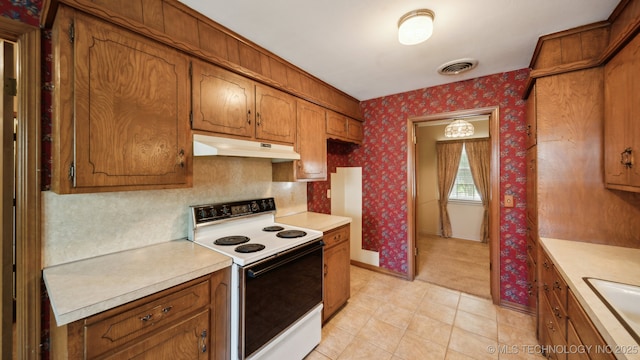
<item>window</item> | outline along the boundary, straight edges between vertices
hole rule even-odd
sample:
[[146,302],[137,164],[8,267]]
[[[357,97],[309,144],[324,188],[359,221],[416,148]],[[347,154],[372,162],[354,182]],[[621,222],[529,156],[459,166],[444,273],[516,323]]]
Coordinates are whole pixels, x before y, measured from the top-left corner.
[[461,157],[459,166],[455,181],[449,196],[449,200],[466,201],[481,202],[481,198],[474,183],[470,168],[465,146],[463,145]]

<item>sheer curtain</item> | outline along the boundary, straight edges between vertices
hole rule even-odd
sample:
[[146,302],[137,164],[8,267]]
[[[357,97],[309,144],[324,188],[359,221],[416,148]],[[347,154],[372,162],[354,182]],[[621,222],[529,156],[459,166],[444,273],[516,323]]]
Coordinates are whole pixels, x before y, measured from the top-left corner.
[[452,229],[447,207],[449,195],[456,177],[462,152],[463,142],[452,141],[446,142],[436,142],[437,164],[439,199],[441,237],[448,238],[452,236]]
[[465,148],[468,159],[473,180],[480,196],[484,210],[481,228],[481,241],[486,244],[489,239],[489,226],[488,222],[489,214],[489,204],[490,174],[489,170],[490,158],[490,147],[489,138],[484,139],[472,140],[465,141]]

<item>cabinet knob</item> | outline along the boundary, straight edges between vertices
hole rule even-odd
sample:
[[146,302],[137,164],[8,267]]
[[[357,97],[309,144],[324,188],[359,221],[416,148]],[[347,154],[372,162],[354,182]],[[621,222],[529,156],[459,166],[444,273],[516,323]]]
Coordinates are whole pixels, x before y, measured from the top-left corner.
[[250,124],[251,124],[251,110],[249,109],[247,113],[247,123]]
[[146,322],[151,320],[153,316],[153,314],[148,314],[140,318],[141,321]]
[[162,312],[166,314],[167,313],[172,310],[173,306],[168,306],[164,308],[163,307]]
[[621,153],[621,164],[625,166],[627,169],[631,168],[633,164],[632,149],[633,148],[629,147],[622,152]]
[[257,112],[256,115],[256,125],[260,126],[261,124],[261,116],[259,112]]

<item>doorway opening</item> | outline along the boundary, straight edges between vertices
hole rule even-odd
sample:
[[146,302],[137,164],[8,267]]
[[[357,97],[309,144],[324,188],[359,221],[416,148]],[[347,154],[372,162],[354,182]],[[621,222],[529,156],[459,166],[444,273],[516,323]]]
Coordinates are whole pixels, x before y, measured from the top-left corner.
[[[3,149],[11,156],[15,156],[15,179],[13,170],[9,176],[8,171],[3,173],[3,188],[15,181],[15,189],[3,190],[3,194],[11,194],[11,204],[3,205],[3,209],[10,209],[11,220],[3,221],[3,249],[2,253],[3,277],[8,276],[8,280],[2,282],[2,309],[0,319],[2,334],[1,350],[2,358],[35,359],[40,358],[41,347],[41,275],[40,214],[40,157],[41,82],[40,77],[41,59],[41,34],[39,28],[4,17],[0,17],[0,38],[15,43],[16,57],[16,102],[11,104],[12,112],[7,116],[3,116],[3,125],[10,125],[11,138],[2,142]],[[13,296],[12,266],[3,266],[15,262],[15,296],[16,300],[15,347],[9,334],[13,332]],[[15,236],[15,260],[11,243],[5,239]],[[16,227],[9,236],[5,225],[10,223],[11,228]],[[12,203],[15,190],[15,209]],[[7,149],[15,147],[15,153]],[[14,123],[16,136],[13,140]]]
[[[499,246],[500,240],[499,217],[499,107],[489,107],[409,118],[407,126],[409,135],[408,142],[409,170],[408,168],[409,241],[410,278],[425,279],[429,277],[439,277],[440,281],[430,281],[452,288],[485,297],[490,297],[495,304],[499,303]],[[484,118],[486,124],[474,123],[479,130],[474,137],[489,137],[489,164],[488,209],[488,241],[483,245],[480,236],[473,235],[480,232],[480,225],[475,232],[474,226],[458,226],[458,231],[454,230],[452,236],[444,239],[439,236],[439,197],[436,189],[430,188],[428,181],[424,179],[426,172],[430,171],[433,178],[435,169],[420,169],[420,162],[428,161],[435,163],[435,158],[425,160],[426,153],[419,151],[419,141],[430,141],[418,138],[424,136],[424,128],[444,123],[449,123],[454,118]],[[461,219],[451,219],[455,226],[456,222],[468,223],[470,218],[477,219],[478,214],[484,214],[484,206],[471,202],[452,204],[455,213],[463,212]],[[475,285],[483,288],[478,291],[470,291],[464,288],[459,288],[451,279],[461,280],[466,272],[470,273],[482,268],[486,271],[483,283],[480,275],[476,276]]]

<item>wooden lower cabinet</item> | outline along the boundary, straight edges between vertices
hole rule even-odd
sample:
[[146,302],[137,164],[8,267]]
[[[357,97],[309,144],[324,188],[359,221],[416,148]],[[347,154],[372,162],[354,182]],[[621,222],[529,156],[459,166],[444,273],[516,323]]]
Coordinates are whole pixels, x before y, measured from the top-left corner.
[[325,248],[324,251],[324,265],[323,308],[323,323],[337,312],[346,303],[350,296],[350,224],[348,224],[324,233]]
[[229,309],[229,284],[230,272],[228,268],[211,274],[86,318],[59,327],[52,323],[51,330],[51,359],[217,359],[229,359],[229,338],[228,329],[230,316]]
[[606,348],[606,343],[583,309],[546,252],[539,247],[539,268],[538,277],[540,284],[538,307],[538,337],[547,358],[562,360],[614,360],[616,356],[601,350]]

